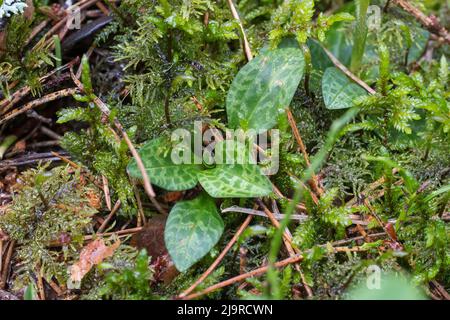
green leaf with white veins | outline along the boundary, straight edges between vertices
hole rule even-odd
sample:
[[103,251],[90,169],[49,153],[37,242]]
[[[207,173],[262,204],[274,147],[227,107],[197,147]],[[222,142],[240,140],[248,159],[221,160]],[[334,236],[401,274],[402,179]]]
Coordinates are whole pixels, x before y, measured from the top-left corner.
[[258,197],[265,196],[271,193],[272,189],[272,185],[269,179],[263,175],[255,160],[250,148],[242,143],[234,140],[225,140],[217,143],[215,147],[216,168],[203,171],[198,173],[198,178],[200,183],[207,193],[213,197],[220,198],[231,198]]
[[243,198],[260,197],[269,195],[272,191],[272,185],[269,179],[261,173],[260,168],[256,165],[237,165],[222,165],[210,170],[206,170],[199,173],[198,177],[201,185],[211,196],[218,198]]
[[277,124],[278,114],[282,113],[286,107],[288,107],[303,76],[304,66],[305,65],[302,51],[298,48],[289,47],[265,51],[245,65],[237,74],[232,83],[227,96],[226,105],[229,126],[233,129],[240,128],[247,130],[253,129],[260,133],[272,128]]
[[[146,143],[138,152],[144,164],[144,166],[152,184],[156,185],[167,190],[174,191],[186,190],[195,187],[198,181],[197,174],[202,170],[202,166],[199,164],[194,164],[193,160],[186,164],[185,163],[177,164],[172,161],[171,152],[166,150],[162,150],[164,146],[169,142],[163,136]],[[137,178],[143,178],[135,160],[132,159],[127,168],[128,171],[131,176]]]
[[164,237],[166,246],[171,257],[177,269],[182,272],[186,270],[208,253],[219,240],[224,230],[224,224],[217,210],[214,200],[205,194],[202,194],[193,200],[178,202],[172,209],[167,220]]
[[354,99],[363,95],[367,94],[365,90],[361,87],[347,78],[347,76],[338,69],[334,67],[331,67],[326,69],[322,79],[322,92],[325,105],[327,109],[343,109],[352,107]]

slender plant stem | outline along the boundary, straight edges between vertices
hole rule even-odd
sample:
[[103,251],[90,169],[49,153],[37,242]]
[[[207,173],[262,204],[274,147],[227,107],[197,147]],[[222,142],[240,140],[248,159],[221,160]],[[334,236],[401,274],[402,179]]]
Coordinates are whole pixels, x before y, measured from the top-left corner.
[[359,72],[364,54],[366,43],[368,29],[367,25],[367,21],[366,17],[369,4],[370,4],[370,0],[355,0],[356,6],[356,19],[357,19],[353,33],[354,34],[353,41],[353,46],[350,67],[351,72],[356,74]]
[[237,20],[238,21],[242,36],[244,51],[247,61],[248,61],[252,60],[253,56],[250,47],[242,22],[232,0],[227,0],[227,2],[230,8],[233,18]]

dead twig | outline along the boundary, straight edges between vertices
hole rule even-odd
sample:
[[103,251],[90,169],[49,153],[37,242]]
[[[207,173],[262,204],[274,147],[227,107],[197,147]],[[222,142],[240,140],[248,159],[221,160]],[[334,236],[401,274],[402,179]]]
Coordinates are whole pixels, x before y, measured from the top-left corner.
[[[142,176],[144,188],[149,198],[157,210],[162,214],[166,214],[166,212],[157,201],[155,198],[155,194],[151,185],[150,180],[147,173],[144,165],[141,158],[120,122],[115,118],[113,121],[115,126],[119,131],[127,145],[132,155],[135,160],[140,171]],[[92,94],[93,98],[93,101],[104,115],[108,118],[110,115],[110,111],[107,105],[96,96]],[[77,79],[71,68],[70,72],[72,79],[79,89],[79,90],[84,91],[84,87],[82,83]]]
[[134,182],[133,180],[132,182],[133,190],[134,192],[137,204],[138,210],[137,227],[141,227],[141,226],[146,224],[146,219],[142,202],[141,198],[139,194],[139,191]]
[[[201,291],[187,296],[182,299],[186,300],[191,300],[210,293],[214,291],[241,281],[251,277],[258,276],[267,272],[269,267],[267,265],[251,271],[234,277],[209,287]],[[297,263],[303,261],[303,253],[300,253],[288,258],[275,263],[274,266],[276,268],[280,268],[288,265]],[[356,252],[367,251],[363,248],[359,246],[350,248],[346,247],[334,247],[334,252]],[[326,244],[321,246],[327,246]]]
[[[71,12],[75,12],[74,8],[79,8],[80,11],[93,5],[100,0],[81,0],[66,9],[66,16],[65,16],[50,29],[43,37],[43,39],[47,39],[47,44],[49,44],[51,49],[53,48],[53,43],[49,42],[52,41],[52,37],[60,28],[64,26],[67,28],[67,22],[69,18],[73,17],[67,13]],[[32,49],[33,51],[36,47],[36,46]]]
[[38,269],[36,273],[37,283],[37,284],[39,295],[40,300],[46,300],[45,292],[44,288],[43,275],[43,270],[39,265],[37,269]]
[[135,227],[137,228],[133,228],[116,231],[113,232],[101,233],[98,234],[85,236],[83,239],[84,241],[88,241],[93,239],[97,237],[102,237],[111,236],[115,235],[116,236],[133,234],[142,230],[144,228],[140,227]]
[[0,171],[2,171],[15,166],[21,166],[43,162],[57,161],[62,160],[58,157],[54,157],[53,158],[52,153],[34,153],[36,154],[26,155],[18,158],[12,159],[4,160],[0,162]]
[[450,45],[450,34],[446,28],[441,25],[437,17],[433,15],[429,16],[426,15],[408,1],[404,0],[393,0],[393,4],[394,3],[401,8],[415,17],[419,22],[421,24],[429,31],[442,38],[446,42]]
[[76,169],[80,168],[80,166],[66,157],[56,152],[52,151],[51,150],[51,154],[52,154],[60,159],[64,162],[65,162],[71,166]]
[[97,232],[97,234],[99,234],[103,232],[107,225],[114,215],[118,210],[119,209],[121,204],[120,199],[119,201],[118,199],[113,208],[109,214],[98,229]]
[[[256,210],[247,208],[243,208],[238,206],[232,206],[227,208],[226,208],[221,211],[223,213],[233,212],[244,213],[246,214],[259,216],[267,218],[267,214],[263,211]],[[305,221],[308,217],[309,216],[298,214],[294,214],[290,216],[292,220]],[[274,216],[276,220],[280,220],[284,219],[285,215],[284,214],[280,214],[274,213]]]
[[[317,205],[319,204],[319,200],[316,194],[308,188],[307,187],[300,179],[296,177],[292,174],[288,172],[288,175],[304,188],[307,192],[308,191],[311,196],[312,199],[315,205]],[[310,184],[311,186],[311,183]]]
[[113,209],[112,208],[111,199],[110,193],[109,186],[107,178],[103,175],[102,176],[103,190],[104,192],[106,205],[109,210]]
[[41,133],[42,133],[50,138],[54,139],[55,140],[61,140],[62,138],[63,137],[52,130],[45,126],[40,126],[40,129]]
[[[114,236],[120,237],[121,236],[127,236],[131,234],[137,233],[143,229],[143,227],[135,227],[137,228],[133,228],[116,231],[112,232],[100,233],[92,235],[87,235],[83,237],[83,241],[89,241],[96,238]],[[64,245],[66,245],[58,241],[53,241],[48,244],[48,247],[60,247]]]
[[[298,145],[304,157],[306,165],[309,167],[310,166],[310,162],[308,154],[305,146],[302,139],[299,131],[294,117],[292,113],[289,108],[286,108],[286,112],[290,126],[291,128]],[[323,194],[323,190],[320,188],[317,177],[314,172],[312,175],[311,179],[309,183],[311,187],[318,196],[320,196]]]
[[322,44],[318,42],[317,42],[322,48],[327,55],[336,67],[346,74],[346,75],[362,87],[369,93],[372,94],[376,94],[376,91],[373,89],[367,84],[362,80],[355,75],[344,65]]
[[34,27],[29,36],[24,44],[24,46],[27,46],[34,37],[45,28],[50,21],[50,19],[43,20],[40,24],[35,27]]
[[5,288],[8,277],[10,267],[10,263],[12,258],[13,252],[15,245],[15,241],[11,240],[9,244],[8,250],[3,265],[0,281],[0,289],[4,289]]
[[51,279],[48,281],[47,282],[53,290],[54,290],[58,297],[63,295],[65,290],[61,289],[56,282]]
[[237,240],[238,238],[247,227],[251,221],[253,217],[249,215],[244,221],[235,234],[225,247],[220,254],[207,270],[196,280],[196,282],[178,296],[178,298],[182,299],[192,292],[195,288],[205,280],[217,266],[222,260]]
[[[15,92],[8,98],[3,99],[0,103],[0,114],[4,114],[10,110],[14,105],[31,92],[30,86],[26,86],[20,89]],[[79,58],[76,58],[64,65],[51,71],[45,75],[40,78],[39,81],[42,85],[47,79],[59,72],[61,72],[69,68],[78,62]]]
[[[241,207],[237,206],[233,206],[226,208],[221,211],[223,213],[227,213],[231,212],[242,213],[250,215],[254,215],[263,217],[268,218],[267,214],[263,211],[246,208]],[[295,220],[301,223],[308,219],[308,216],[303,214],[292,214],[290,218],[291,220]],[[365,225],[369,224],[368,223],[359,219],[361,218],[357,215],[349,215],[349,217],[352,221],[353,224]],[[285,215],[277,212],[273,212],[273,216],[276,220],[280,221],[284,219]]]
[[445,300],[450,300],[450,295],[445,289],[442,285],[435,280],[432,280],[431,283],[432,285],[439,294]]
[[72,96],[74,94],[78,92],[78,88],[67,88],[69,89],[64,89],[47,95],[41,98],[32,101],[26,104],[21,108],[12,111],[0,119],[0,125],[5,123],[10,120],[34,108],[44,104],[55,100],[64,97]]
[[[301,252],[297,249],[292,247],[292,235],[287,227],[286,230],[283,230],[283,241],[287,251],[292,258],[295,254],[299,254]],[[259,198],[257,202],[264,211],[274,226],[279,229],[281,224],[275,219],[274,215],[264,204]],[[307,284],[306,280],[299,264],[295,262],[294,266],[297,271],[300,275],[302,280],[303,285],[309,297],[313,296],[313,293],[311,289]]]
[[[218,289],[228,286],[246,279],[252,277],[260,275],[266,273],[268,269],[268,266],[265,266],[237,276],[214,285],[207,288],[201,291],[187,296],[182,299],[187,300],[191,300],[212,292]],[[291,257],[275,263],[274,265],[277,269],[291,264],[299,262],[303,259],[303,255],[298,255]]]

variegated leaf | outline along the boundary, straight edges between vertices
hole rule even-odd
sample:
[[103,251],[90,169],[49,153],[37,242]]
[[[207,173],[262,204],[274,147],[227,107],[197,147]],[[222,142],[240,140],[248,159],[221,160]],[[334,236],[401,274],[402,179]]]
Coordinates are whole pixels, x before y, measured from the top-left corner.
[[327,109],[343,109],[352,107],[354,99],[360,96],[367,94],[365,90],[361,87],[347,78],[347,76],[338,69],[334,67],[331,67],[326,69],[322,79],[322,92],[325,105]]
[[272,50],[267,50],[252,60],[240,70],[233,81],[227,96],[226,107],[229,127],[234,129],[238,128],[249,129],[253,129],[260,133],[273,128],[277,123],[279,114],[290,104],[299,83],[303,76],[304,66],[304,58],[302,52],[299,48],[288,47]]
[[[148,141],[138,152],[141,157],[148,175],[151,181],[151,183],[170,191],[179,191],[194,188],[198,181],[197,174],[202,168],[200,164],[191,164],[176,164],[172,161],[170,152],[164,153],[161,146],[168,143],[163,137]],[[133,158],[127,168],[130,175],[137,178],[142,178],[141,173],[136,162]]]
[[170,213],[166,224],[164,237],[167,249],[178,270],[182,272],[186,270],[207,254],[220,238],[224,229],[224,224],[217,210],[214,200],[204,193],[193,200],[178,202],[172,209]]
[[258,166],[249,164],[245,165],[236,164],[234,165],[219,165],[214,169],[202,171],[198,175],[200,183],[207,193],[216,198],[230,198],[234,197],[238,198],[251,197],[259,197],[269,195],[272,191],[272,186],[270,180],[262,174]]

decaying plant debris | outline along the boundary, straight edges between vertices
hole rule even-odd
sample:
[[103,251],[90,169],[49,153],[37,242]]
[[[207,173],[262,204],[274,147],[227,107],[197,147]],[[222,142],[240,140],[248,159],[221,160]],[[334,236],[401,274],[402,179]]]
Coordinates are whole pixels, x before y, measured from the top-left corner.
[[[449,1],[357,0],[352,1],[266,0],[102,0],[56,1],[0,0],[0,300],[29,299],[320,299],[450,299],[449,201],[450,189],[449,26]],[[176,147],[170,135],[177,129],[188,133],[214,130],[215,156],[227,154],[228,141],[220,135],[228,129],[264,131],[278,129],[279,141],[270,133],[266,147],[247,140],[233,144],[232,159],[242,150],[264,151],[252,164],[210,163],[193,152],[192,163],[174,163],[171,157]],[[277,169],[271,176],[262,174],[270,167],[268,161],[278,150]],[[370,285],[381,285],[381,290],[371,290]]]

